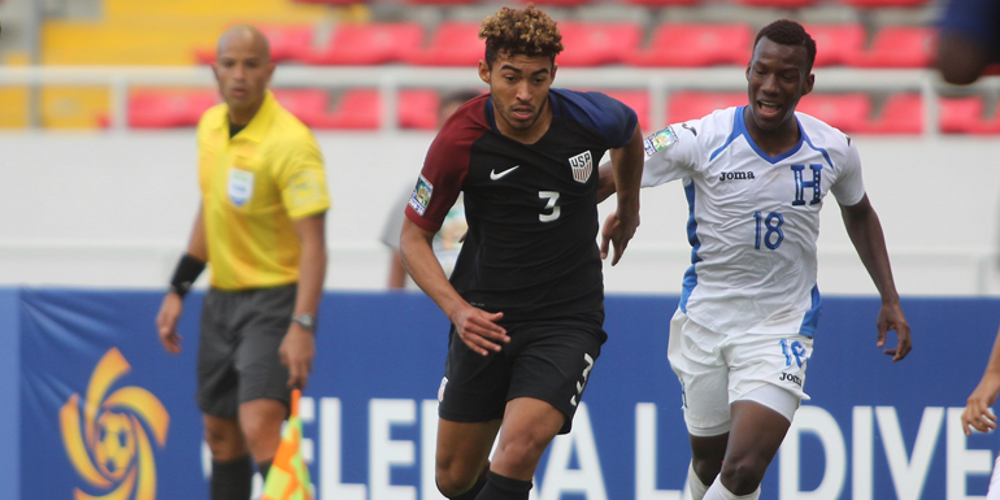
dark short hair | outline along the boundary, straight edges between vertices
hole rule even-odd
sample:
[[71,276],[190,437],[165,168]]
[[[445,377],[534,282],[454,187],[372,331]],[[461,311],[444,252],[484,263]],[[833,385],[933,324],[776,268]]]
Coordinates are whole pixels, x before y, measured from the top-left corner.
[[455,103],[462,104],[482,94],[481,91],[474,89],[459,89],[443,93],[440,97],[440,106],[443,107],[449,104]]
[[544,12],[529,3],[525,8],[519,10],[504,6],[495,14],[484,19],[479,32],[479,37],[485,39],[485,62],[491,67],[500,56],[524,55],[531,56],[547,56],[554,62],[555,56],[563,50],[562,37],[554,21]]
[[807,58],[807,72],[811,71],[816,55],[816,47],[815,42],[812,38],[805,30],[801,24],[787,19],[780,19],[769,24],[759,31],[754,41],[753,48],[755,50],[760,40],[765,37],[774,42],[782,45],[799,46],[806,48]]

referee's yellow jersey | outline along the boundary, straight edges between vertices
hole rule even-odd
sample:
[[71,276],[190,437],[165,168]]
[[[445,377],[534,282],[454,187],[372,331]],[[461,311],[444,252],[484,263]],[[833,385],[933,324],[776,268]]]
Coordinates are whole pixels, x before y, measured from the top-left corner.
[[212,287],[228,290],[241,290],[286,285],[297,281],[301,248],[291,221],[318,214],[328,209],[330,204],[321,154],[315,139],[307,127],[279,104],[268,90],[261,107],[246,127],[230,139],[227,104],[221,104],[206,111],[198,125],[199,177]]

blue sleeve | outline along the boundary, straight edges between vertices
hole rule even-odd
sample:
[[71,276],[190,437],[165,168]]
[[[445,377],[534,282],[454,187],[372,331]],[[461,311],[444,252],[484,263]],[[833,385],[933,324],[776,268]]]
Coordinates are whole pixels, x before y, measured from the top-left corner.
[[944,13],[939,22],[939,28],[943,34],[965,38],[992,47],[1000,40],[1000,3],[995,0],[949,0]]
[[571,117],[576,121],[598,132],[607,142],[609,148],[614,149],[624,147],[631,138],[638,121],[635,111],[623,103],[600,92],[581,92],[562,89],[550,89],[559,100],[561,112]]

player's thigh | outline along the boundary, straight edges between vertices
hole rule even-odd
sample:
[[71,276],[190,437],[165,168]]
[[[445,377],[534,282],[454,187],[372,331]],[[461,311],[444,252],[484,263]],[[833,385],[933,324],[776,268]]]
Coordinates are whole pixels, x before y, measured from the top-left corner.
[[239,344],[238,333],[230,327],[235,294],[211,289],[205,295],[200,323],[200,333],[197,360],[197,400],[199,407],[204,414],[222,418],[236,419],[238,411],[237,393],[238,383],[238,374],[234,365],[234,354]]
[[504,351],[483,356],[471,350],[461,339],[452,325],[450,333],[449,350],[446,361],[445,373],[442,379],[438,394],[439,404],[438,413],[442,420],[459,423],[485,423],[502,419],[506,402],[510,379],[510,362],[508,358],[509,350],[505,347]]
[[507,396],[508,402],[518,398],[531,398],[546,402],[563,414],[564,422],[558,433],[567,433],[571,430],[573,418],[601,351],[601,346],[607,337],[601,325],[602,315],[593,314],[591,318],[587,316],[529,323],[510,330],[512,363],[510,388]]
[[463,484],[457,489],[463,489],[475,482],[485,466],[501,423],[499,419],[483,422],[457,422],[443,419],[439,419],[437,439],[436,462],[439,483],[451,482]]
[[239,346],[235,354],[235,367],[239,375],[238,400],[240,404],[263,398],[276,400],[288,407],[290,403],[290,389],[287,385],[289,376],[287,367],[281,364],[279,349],[290,324],[290,319],[294,310],[296,290],[294,285],[256,290],[246,295],[235,313],[241,339]]
[[726,337],[701,326],[689,319],[679,308],[671,320],[668,347],[668,359],[681,385],[682,408],[689,433],[693,438],[710,438],[726,434],[730,428],[730,414],[728,389],[729,385],[729,370],[721,348]]
[[808,361],[812,353],[813,339],[803,335],[746,334],[730,339],[724,349],[729,360],[730,374],[729,396],[731,401],[752,400],[780,414],[790,421],[800,401],[809,397],[804,391]]

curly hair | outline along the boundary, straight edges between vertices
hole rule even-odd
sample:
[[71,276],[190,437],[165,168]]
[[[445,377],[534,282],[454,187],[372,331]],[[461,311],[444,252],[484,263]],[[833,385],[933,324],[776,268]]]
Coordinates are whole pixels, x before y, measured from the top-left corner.
[[816,55],[816,46],[815,42],[812,38],[799,23],[786,19],[780,19],[767,25],[759,31],[754,41],[754,49],[760,40],[765,37],[774,42],[782,45],[799,46],[806,48],[807,58],[807,72],[811,71]]
[[507,57],[518,54],[530,56],[547,56],[554,62],[555,56],[563,50],[562,37],[555,23],[546,13],[529,3],[523,10],[517,10],[504,6],[495,14],[484,19],[479,32],[479,37],[486,40],[485,61],[491,67],[501,55]]

